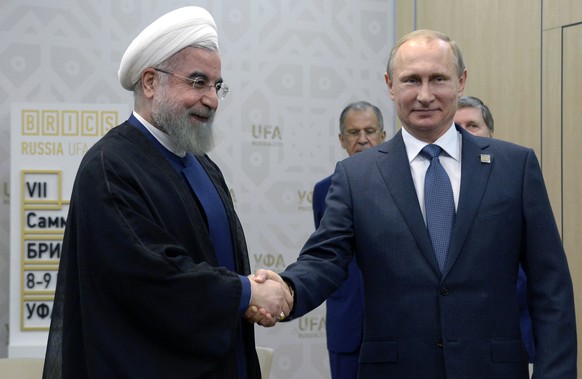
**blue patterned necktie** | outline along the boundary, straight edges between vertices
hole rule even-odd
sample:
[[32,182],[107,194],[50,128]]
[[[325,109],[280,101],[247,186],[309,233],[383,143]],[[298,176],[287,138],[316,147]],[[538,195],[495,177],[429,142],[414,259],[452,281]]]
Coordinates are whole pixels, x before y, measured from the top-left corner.
[[422,149],[421,154],[430,160],[430,165],[426,171],[424,188],[426,219],[427,227],[440,270],[444,272],[446,257],[455,220],[455,206],[452,188],[450,180],[439,160],[439,156],[442,149],[438,145],[430,144]]

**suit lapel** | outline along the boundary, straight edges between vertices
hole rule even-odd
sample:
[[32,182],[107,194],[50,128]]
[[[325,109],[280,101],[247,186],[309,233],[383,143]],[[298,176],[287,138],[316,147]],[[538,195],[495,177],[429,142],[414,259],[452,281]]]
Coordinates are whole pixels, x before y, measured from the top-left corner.
[[[488,150],[489,144],[488,139],[474,137],[464,130],[460,132],[463,136],[461,168],[461,181],[458,206],[455,224],[446,262],[445,274],[450,271],[459,255],[465,240],[472,227],[474,221],[486,187],[491,169],[495,163],[494,156]],[[487,155],[489,158],[489,164],[486,160]]]
[[417,243],[422,254],[430,266],[437,277],[442,276],[436,260],[419,204],[411,173],[407,155],[401,130],[393,138],[380,147],[380,152],[386,153],[385,157],[381,159],[377,163],[381,174],[388,189],[393,199],[410,231]]

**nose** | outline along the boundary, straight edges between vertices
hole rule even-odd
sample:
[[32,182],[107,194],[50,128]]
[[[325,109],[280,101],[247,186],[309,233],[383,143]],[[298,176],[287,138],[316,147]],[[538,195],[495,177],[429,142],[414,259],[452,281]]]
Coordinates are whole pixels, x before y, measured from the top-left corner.
[[420,87],[418,92],[417,99],[420,102],[424,104],[430,103],[434,98],[434,96],[431,90],[430,86],[428,82],[423,82]]
[[218,108],[218,102],[219,102],[216,90],[214,88],[210,88],[201,98],[200,101],[205,105],[210,108],[214,110]]
[[368,143],[368,136],[365,130],[361,130],[358,135],[358,137],[357,142],[362,145],[364,145]]

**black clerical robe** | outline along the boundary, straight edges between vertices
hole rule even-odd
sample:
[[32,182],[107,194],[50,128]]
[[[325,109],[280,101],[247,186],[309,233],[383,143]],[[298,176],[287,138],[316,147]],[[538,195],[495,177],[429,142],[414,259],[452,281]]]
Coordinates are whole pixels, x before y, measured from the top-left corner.
[[[113,129],[89,150],[80,164],[72,194],[60,265],[45,368],[45,378],[232,378],[236,376],[235,341],[242,287],[237,273],[247,275],[250,271],[244,235],[220,170],[207,156],[200,159],[221,197],[228,215],[235,253],[236,273],[220,268],[210,238],[203,210],[186,182],[140,130],[126,122]],[[260,372],[255,347],[253,325],[243,321],[242,325],[249,378],[260,378]]]

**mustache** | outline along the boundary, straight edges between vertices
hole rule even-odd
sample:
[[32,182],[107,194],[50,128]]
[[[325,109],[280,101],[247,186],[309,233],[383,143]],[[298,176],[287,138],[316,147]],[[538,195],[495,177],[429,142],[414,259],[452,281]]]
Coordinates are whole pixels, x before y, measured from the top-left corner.
[[196,109],[192,108],[187,111],[190,116],[194,116],[204,118],[211,120],[214,118],[216,110],[206,107],[202,109]]

